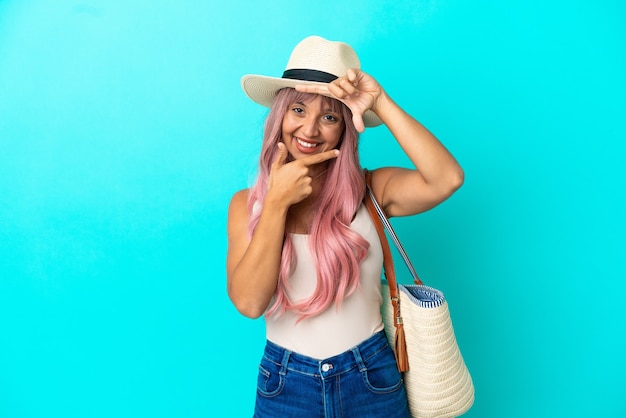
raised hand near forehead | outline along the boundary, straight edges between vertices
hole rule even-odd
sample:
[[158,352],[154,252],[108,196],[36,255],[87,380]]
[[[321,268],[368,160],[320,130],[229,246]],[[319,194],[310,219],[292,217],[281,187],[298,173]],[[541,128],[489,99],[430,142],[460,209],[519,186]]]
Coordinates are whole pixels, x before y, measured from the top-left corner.
[[311,167],[337,157],[339,154],[339,150],[332,150],[309,156],[289,162],[287,162],[288,152],[284,143],[278,143],[278,151],[274,161],[271,166],[268,185],[268,190],[266,198],[276,199],[276,203],[284,204],[287,208],[307,198],[313,191],[312,184]]
[[319,94],[340,100],[352,111],[353,117],[353,122],[357,131],[363,132],[365,128],[362,116],[368,110],[375,110],[376,101],[382,93],[382,88],[375,79],[368,74],[358,69],[349,69],[345,75],[328,84],[304,85],[298,85],[294,88],[298,91]]

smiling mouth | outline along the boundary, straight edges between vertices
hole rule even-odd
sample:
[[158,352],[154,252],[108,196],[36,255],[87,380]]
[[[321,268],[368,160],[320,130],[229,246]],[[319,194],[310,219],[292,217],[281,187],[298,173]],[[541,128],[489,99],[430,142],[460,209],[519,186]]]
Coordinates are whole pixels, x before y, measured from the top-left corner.
[[301,139],[296,137],[296,141],[303,147],[308,148],[314,148],[320,145],[319,143],[315,143],[307,142]]

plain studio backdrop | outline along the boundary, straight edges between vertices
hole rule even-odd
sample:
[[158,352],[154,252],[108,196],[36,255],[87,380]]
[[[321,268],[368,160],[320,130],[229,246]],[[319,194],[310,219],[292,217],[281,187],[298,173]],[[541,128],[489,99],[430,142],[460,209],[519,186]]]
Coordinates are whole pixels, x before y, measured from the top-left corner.
[[[625,244],[624,161],[626,146],[626,7],[622,1],[496,1],[428,0],[320,2],[55,0],[0,0],[0,418],[248,417],[252,415],[258,363],[264,343],[264,321],[242,318],[227,299],[225,270],[227,205],[234,191],[249,186],[254,178],[266,110],[245,98],[238,81],[245,72],[280,76],[295,43],[312,33],[352,44],[359,54],[364,69],[374,75],[394,99],[432,130],[456,156],[466,171],[466,183],[451,199],[423,215],[392,220],[425,283],[442,289],[448,298],[458,340],[476,385],[476,402],[466,417],[626,417],[623,376],[626,372]],[[360,139],[363,166],[411,165],[384,126],[368,130]]]

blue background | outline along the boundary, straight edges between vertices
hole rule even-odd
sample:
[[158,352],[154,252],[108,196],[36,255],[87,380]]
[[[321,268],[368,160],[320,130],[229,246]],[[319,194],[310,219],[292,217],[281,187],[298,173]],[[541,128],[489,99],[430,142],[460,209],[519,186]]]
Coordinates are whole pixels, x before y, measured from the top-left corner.
[[[424,281],[443,290],[449,299],[457,336],[476,386],[476,402],[468,417],[626,417],[626,401],[623,392],[626,367],[625,318],[624,158],[626,149],[626,7],[622,1],[457,0],[305,2],[271,1],[136,1],[0,0],[0,417],[247,417],[253,408],[257,364],[263,344],[264,323],[239,317],[225,294],[226,213],[230,196],[253,179],[265,110],[245,98],[238,81],[245,72],[280,76],[293,45],[313,33],[354,45],[365,69],[374,75],[396,101],[426,125],[449,147],[467,172],[465,186],[449,200],[425,215],[393,220]],[[410,164],[385,127],[368,130],[362,137],[362,163],[368,167]]]

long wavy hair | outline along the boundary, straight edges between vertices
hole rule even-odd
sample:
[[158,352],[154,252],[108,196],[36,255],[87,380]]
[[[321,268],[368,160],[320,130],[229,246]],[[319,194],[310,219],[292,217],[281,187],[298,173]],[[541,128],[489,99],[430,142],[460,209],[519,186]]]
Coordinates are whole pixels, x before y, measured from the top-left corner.
[[[367,255],[369,244],[361,235],[350,229],[350,225],[364,197],[365,183],[358,155],[358,134],[352,122],[352,112],[342,103],[332,98],[322,97],[325,102],[332,110],[341,114],[345,125],[338,147],[341,152],[337,158],[329,160],[325,182],[316,206],[309,237],[309,246],[317,274],[317,285],[313,294],[307,299],[294,302],[287,296],[288,280],[296,265],[297,261],[290,233],[285,233],[277,288],[271,305],[265,315],[280,315],[287,311],[295,312],[302,319],[320,314],[334,303],[339,306],[343,300],[357,289],[359,284],[359,266]],[[248,229],[251,237],[259,221],[262,206],[267,189],[270,170],[278,150],[277,144],[282,141],[282,120],[290,104],[298,102],[307,102],[316,95],[299,92],[292,88],[284,88],[278,92],[265,123],[263,142],[260,156],[258,177],[249,194],[248,207],[251,214]]]

